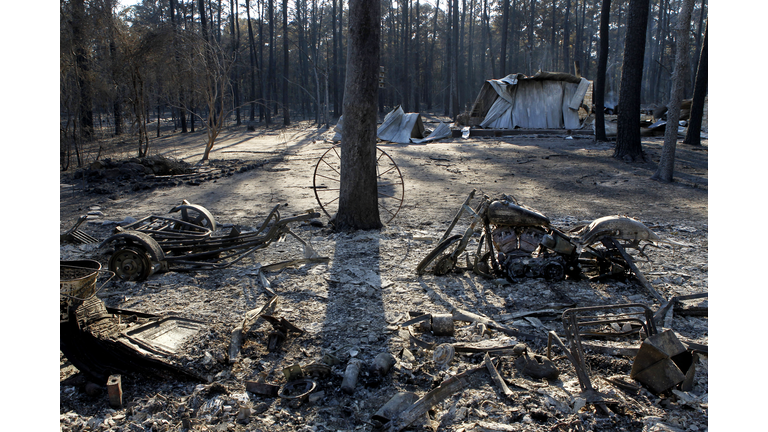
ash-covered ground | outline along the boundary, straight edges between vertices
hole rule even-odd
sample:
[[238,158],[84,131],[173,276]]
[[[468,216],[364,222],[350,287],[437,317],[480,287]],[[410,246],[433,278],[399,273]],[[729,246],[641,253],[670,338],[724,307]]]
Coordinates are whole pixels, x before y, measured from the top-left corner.
[[[589,350],[585,354],[592,386],[611,398],[607,412],[584,399],[574,367],[559,347],[553,349],[557,378],[532,377],[522,366],[524,359],[546,357],[548,331],[553,331],[565,340],[561,315],[566,307],[642,303],[655,311],[662,305],[635,279],[595,281],[485,278],[468,271],[418,276],[414,269],[443,235],[462,201],[473,188],[493,198],[505,193],[546,214],[561,231],[602,216],[621,214],[637,218],[663,238],[687,245],[647,247],[648,262],[636,255],[639,269],[663,298],[708,292],[708,257],[707,144],[700,148],[679,145],[677,160],[678,182],[666,184],[650,180],[663,142],[655,138],[644,141],[647,163],[629,164],[612,159],[612,146],[569,137],[527,135],[484,139],[449,139],[425,145],[381,145],[401,169],[406,194],[400,213],[380,231],[334,232],[323,213],[319,220],[292,225],[293,231],[329,260],[263,271],[270,264],[303,257],[304,247],[290,236],[224,270],[160,272],[141,282],[110,280],[97,295],[109,307],[197,320],[205,327],[187,342],[175,362],[201,378],[161,380],[138,373],[122,375],[123,408],[110,408],[105,383],[92,383],[61,354],[60,430],[256,430],[289,431],[372,430],[379,425],[373,415],[398,392],[411,392],[420,398],[452,377],[483,365],[484,352],[458,352],[444,368],[435,360],[435,345],[518,347],[492,357],[510,392],[506,396],[484,367],[469,376],[463,388],[453,391],[407,427],[411,430],[479,431],[492,430],[558,431],[597,430],[699,431],[708,429],[708,354],[696,355],[692,390],[655,394],[629,377],[633,357]],[[59,230],[66,231],[82,213],[92,215],[79,229],[103,241],[119,223],[149,215],[164,215],[184,199],[208,208],[224,231],[235,225],[244,233],[259,226],[274,205],[286,204],[280,211],[285,218],[319,208],[311,185],[315,164],[330,146],[314,128],[269,133],[232,131],[215,148],[201,181],[158,184],[145,170],[141,177],[62,177]],[[273,326],[262,319],[247,329],[237,358],[229,358],[232,333],[249,311],[261,309],[274,295],[278,296],[270,315],[283,318],[303,332],[289,332],[276,350],[267,349]],[[400,326],[417,314],[445,315],[457,310],[478,314],[519,333],[518,338],[473,322],[456,321],[452,337]],[[682,303],[662,324],[687,343],[708,345],[708,315],[686,313],[707,307],[706,298]],[[259,395],[246,389],[247,383],[257,381],[282,387],[286,382],[284,368],[297,365],[315,372],[316,389],[304,400]],[[60,260],[95,259],[106,265],[109,256],[95,245],[61,244]],[[200,148],[178,142],[156,150],[157,154],[195,164]],[[585,344],[638,348],[641,337],[636,333],[620,338],[590,338]],[[347,366],[357,360],[363,365],[352,394],[340,390]],[[396,361],[384,376],[378,376],[367,369],[381,353],[390,353]],[[462,234],[469,220],[464,217],[453,231]],[[86,189],[96,181],[106,193]]]

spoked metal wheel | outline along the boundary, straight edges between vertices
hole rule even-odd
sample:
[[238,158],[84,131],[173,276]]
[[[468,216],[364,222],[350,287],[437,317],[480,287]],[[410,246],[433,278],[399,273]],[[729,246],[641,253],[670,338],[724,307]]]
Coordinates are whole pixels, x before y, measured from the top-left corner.
[[[377,146],[377,170],[378,202],[381,220],[385,223],[389,223],[398,213],[402,207],[404,199],[404,183],[401,172],[391,157]],[[326,151],[318,161],[315,168],[313,179],[313,187],[317,201],[324,213],[330,218],[337,213],[340,187],[341,160],[340,156],[341,150],[339,146],[334,146]]]
[[217,227],[215,220],[211,213],[204,207],[196,204],[191,204],[185,200],[182,204],[171,209],[171,212],[180,212],[182,221],[190,223],[199,226],[204,230],[216,231]]

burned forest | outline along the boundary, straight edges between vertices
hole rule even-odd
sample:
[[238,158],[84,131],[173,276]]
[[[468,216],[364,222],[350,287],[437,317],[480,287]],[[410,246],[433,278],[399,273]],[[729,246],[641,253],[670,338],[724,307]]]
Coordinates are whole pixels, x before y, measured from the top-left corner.
[[61,431],[548,431],[706,431],[709,427],[709,189],[706,1],[465,0],[340,1],[66,0],[60,1],[59,302],[58,424]]

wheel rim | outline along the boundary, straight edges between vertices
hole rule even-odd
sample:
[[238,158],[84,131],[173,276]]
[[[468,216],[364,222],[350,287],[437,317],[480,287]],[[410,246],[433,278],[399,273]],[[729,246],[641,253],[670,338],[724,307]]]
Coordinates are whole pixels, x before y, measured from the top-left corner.
[[426,270],[430,263],[431,263],[439,256],[444,252],[453,244],[461,240],[462,236],[460,235],[456,235],[446,239],[437,245],[419,264],[416,269],[417,275],[422,275]]
[[191,223],[201,227],[205,230],[216,231],[216,224],[214,219],[210,212],[202,206],[194,205],[184,205],[180,206],[181,220],[185,222]]
[[142,251],[131,247],[117,250],[109,260],[109,269],[115,273],[117,277],[123,280],[133,281],[137,281],[145,279],[149,276],[152,266],[148,256]]
[[[390,223],[396,216],[402,207],[404,200],[404,182],[399,168],[391,157],[377,146],[377,178],[378,204],[380,216],[384,223]],[[337,213],[340,187],[340,175],[341,167],[340,146],[334,146],[326,151],[318,161],[315,167],[313,178],[313,188],[317,202],[325,214],[330,218]]]

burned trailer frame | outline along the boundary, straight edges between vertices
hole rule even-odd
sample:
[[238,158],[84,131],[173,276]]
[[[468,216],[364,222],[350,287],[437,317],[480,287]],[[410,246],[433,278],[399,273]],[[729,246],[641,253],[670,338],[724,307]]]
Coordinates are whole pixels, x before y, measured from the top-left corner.
[[[114,251],[109,260],[109,267],[120,279],[132,281],[142,281],[154,274],[171,270],[178,271],[213,270],[226,268],[259,250],[264,248],[288,235],[294,236],[307,249],[312,247],[289,228],[289,224],[318,218],[321,214],[314,212],[287,218],[282,218],[278,209],[284,205],[275,205],[257,231],[244,233],[234,226],[224,235],[216,235],[207,227],[215,228],[216,224],[212,217],[206,216],[201,219],[207,223],[202,226],[189,222],[157,217],[145,218],[129,226],[134,229],[122,229],[116,234],[106,239],[101,246],[113,245]],[[187,210],[198,210],[199,206],[187,207]]]

